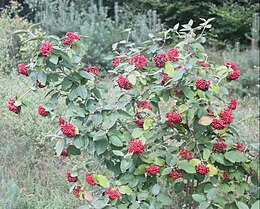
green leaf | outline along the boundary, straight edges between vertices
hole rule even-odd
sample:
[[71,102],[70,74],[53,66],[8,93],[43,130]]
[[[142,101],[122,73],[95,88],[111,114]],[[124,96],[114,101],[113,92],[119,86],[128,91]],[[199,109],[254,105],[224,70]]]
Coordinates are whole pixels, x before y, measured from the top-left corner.
[[170,167],[168,167],[163,170],[161,175],[168,175],[172,170],[172,168]]
[[233,163],[239,162],[243,162],[247,161],[247,159],[244,154],[244,153],[234,150],[231,151],[227,152],[226,151],[225,155],[224,155],[227,160]]
[[112,113],[112,114],[106,117],[104,121],[104,126],[108,129],[112,128],[115,124],[118,118],[118,115],[114,113]]
[[120,168],[121,168],[122,173],[125,173],[127,169],[129,169],[131,167],[132,163],[132,159],[129,155],[128,157],[125,157],[121,162]]
[[169,62],[166,62],[164,70],[168,75],[172,76],[174,73],[175,72],[174,67],[172,62],[168,61]]
[[212,116],[205,115],[203,116],[202,116],[198,122],[200,125],[207,126],[211,124],[212,122],[214,117]]
[[173,75],[173,81],[177,81],[181,79],[182,78],[184,73],[185,73],[185,70],[183,69],[179,69],[175,71]]
[[158,157],[155,159],[155,160],[154,164],[160,166],[164,166],[165,165],[165,161],[162,159]]
[[67,152],[72,155],[80,155],[81,153],[79,149],[77,148],[75,148],[77,147],[73,145],[69,145],[67,149]]
[[241,202],[236,202],[237,207],[240,209],[249,209],[249,208],[245,203]]
[[161,188],[159,184],[155,184],[152,188],[152,194],[157,195],[160,193]]
[[133,193],[132,189],[128,186],[122,186],[119,188],[119,192],[122,194],[132,195]]
[[78,93],[77,89],[72,89],[70,93],[68,95],[69,100],[72,101],[78,97]]
[[189,165],[193,166],[194,167],[195,167],[202,162],[198,159],[192,159],[189,161]]
[[260,207],[260,200],[256,201],[252,206],[251,209],[259,209]]
[[46,85],[47,77],[46,73],[44,71],[40,71],[38,74],[38,77],[37,78],[39,82],[43,85]]
[[56,143],[55,149],[58,156],[60,156],[60,155],[62,151],[65,147],[65,143],[64,139],[60,139],[62,140],[58,140]]
[[185,171],[186,172],[191,174],[196,173],[195,167],[189,164],[187,160],[182,160],[184,161],[179,161],[179,169],[181,169]]
[[81,76],[89,80],[93,80],[94,78],[95,77],[91,74],[85,71],[81,70],[79,73]]
[[52,54],[49,59],[50,62],[56,65],[57,64],[59,59],[58,56],[57,56],[53,54]]
[[211,176],[209,177],[216,175],[217,175],[218,171],[216,167],[214,165],[208,164],[210,165],[206,165],[209,167],[210,171],[210,172],[207,173],[207,176]]
[[113,153],[117,156],[124,156],[124,153],[119,150],[112,150]]
[[207,161],[208,161],[209,158],[211,154],[211,150],[207,149],[204,149],[203,152],[203,159]]
[[88,95],[88,92],[86,88],[82,86],[78,86],[77,88],[78,96],[79,96],[83,99],[86,99]]
[[195,201],[200,203],[201,202],[206,201],[206,197],[202,194],[193,194],[192,197]]
[[143,128],[144,126],[144,130],[148,130],[152,125],[153,124],[153,120],[152,119],[146,118],[144,121]]
[[106,201],[103,199],[98,199],[93,202],[93,207],[96,209],[102,209],[106,207],[108,201]]
[[218,192],[216,188],[213,188],[209,190],[207,194],[207,199],[211,201],[212,200],[216,197],[217,193]]
[[220,93],[220,87],[216,85],[210,84],[212,85],[210,85],[213,91],[218,94]]
[[169,197],[164,194],[159,194],[157,197],[157,201],[161,202],[163,205],[172,205],[173,204],[173,200]]
[[182,182],[178,182],[174,184],[174,192],[177,193],[181,193],[179,192],[183,191],[184,187],[184,183]]
[[99,131],[94,135],[93,140],[94,141],[102,140],[106,140],[107,139],[106,132],[106,131],[101,130]]
[[113,135],[109,137],[110,142],[115,146],[120,147],[124,146],[123,145],[123,144],[119,137],[115,135]]
[[108,144],[107,138],[104,137],[103,140],[99,140],[94,142],[95,147],[97,155],[99,155],[105,152],[107,148]]
[[135,128],[132,133],[132,137],[137,138],[138,138],[143,135],[144,132],[143,129],[139,128]]
[[188,87],[183,87],[182,90],[185,96],[186,97],[190,99],[192,99],[194,96],[194,94],[192,90]]
[[134,175],[141,175],[146,173],[146,172],[145,168],[149,165],[145,164],[142,164],[138,166],[134,173]]
[[132,85],[134,85],[136,84],[136,76],[132,74],[131,74],[127,77],[129,81]]
[[108,188],[109,188],[110,184],[106,176],[101,175],[97,175],[95,179],[96,179],[97,183],[103,187]]
[[101,113],[97,112],[95,112],[92,119],[93,121],[94,126],[97,126],[101,124],[103,120],[103,117]]
[[209,207],[210,203],[206,202],[202,202],[199,206],[199,208],[197,209],[207,209]]
[[128,117],[132,117],[129,113],[121,109],[118,109],[117,111],[120,115]]

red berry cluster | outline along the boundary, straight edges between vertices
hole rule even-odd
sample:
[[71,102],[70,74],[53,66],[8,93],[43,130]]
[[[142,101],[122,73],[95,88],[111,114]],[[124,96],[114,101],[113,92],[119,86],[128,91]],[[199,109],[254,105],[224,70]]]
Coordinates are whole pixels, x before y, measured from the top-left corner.
[[18,69],[20,74],[22,74],[26,76],[28,76],[28,69],[27,69],[25,64],[21,63],[23,64],[18,64]]
[[76,127],[66,121],[60,117],[59,120],[59,122],[60,128],[64,135],[66,135],[68,137],[72,137],[76,135]]
[[174,88],[174,92],[176,95],[180,95],[184,93],[183,92],[182,90],[178,90],[178,86],[180,85],[175,85]]
[[173,113],[167,112],[165,116],[166,116],[167,119],[166,122],[169,127],[172,127],[173,124],[180,124],[182,122],[182,118],[180,114],[175,112],[173,112]]
[[179,50],[175,48],[170,48],[172,49],[168,50],[167,55],[168,60],[173,62],[177,62],[178,61],[179,51]]
[[67,157],[68,155],[68,153],[66,149],[63,149],[60,155],[64,157]]
[[116,67],[118,66],[120,62],[123,62],[127,59],[123,58],[114,58],[112,61],[112,65]]
[[223,178],[226,179],[229,177],[227,171],[224,171],[223,174]]
[[213,144],[213,146],[212,151],[215,152],[221,152],[226,151],[223,149],[227,148],[227,144],[225,142],[223,138],[218,138],[216,143]]
[[94,180],[93,176],[92,176],[88,173],[86,173],[86,175],[85,179],[88,184],[92,185],[96,185],[96,182]]
[[227,62],[225,65],[226,67],[230,69],[230,67],[233,71],[227,75],[227,80],[237,80],[240,75],[240,72],[237,67],[235,62]]
[[208,173],[209,171],[210,173],[210,170],[207,166],[199,164],[196,166],[196,172],[202,175],[204,175]]
[[143,128],[144,121],[140,119],[136,120],[134,120],[135,125],[140,128]]
[[224,122],[226,124],[230,124],[233,120],[234,116],[232,114],[232,110],[230,109],[223,109],[225,110],[221,110],[221,113],[220,111],[219,115]]
[[226,124],[230,124],[233,120],[234,117],[232,113],[232,110],[235,110],[237,106],[237,101],[235,100],[231,100],[227,109],[221,110],[219,114],[220,118],[221,119],[214,118],[211,124],[212,124],[213,128],[218,129],[216,130],[221,130],[227,128]]
[[44,56],[45,56],[49,57],[49,53],[53,50],[52,46],[50,42],[44,41],[41,46],[40,49],[41,54]]
[[155,66],[160,68],[165,66],[165,64],[168,60],[166,55],[164,54],[160,54],[156,55],[153,59],[153,61]]
[[49,115],[50,112],[49,111],[45,111],[47,110],[43,107],[42,106],[38,106],[38,112],[41,116],[46,117],[48,115]]
[[128,153],[132,153],[134,154],[141,155],[141,154],[144,150],[145,146],[143,144],[141,140],[137,140],[134,138],[133,138],[128,142],[129,146]]
[[77,182],[78,180],[78,178],[76,177],[72,177],[70,172],[66,172],[66,176],[69,182]]
[[163,73],[162,73],[159,75],[163,77],[163,80],[161,81],[161,85],[165,85],[167,82],[168,84],[168,82],[170,78],[167,74]]
[[12,98],[8,98],[8,102],[7,100],[8,105],[7,106],[9,110],[17,114],[19,113],[19,111],[18,107],[14,105],[15,101],[16,100]]
[[72,44],[74,40],[80,40],[80,39],[79,35],[72,32],[67,32],[65,36],[67,37],[63,40],[63,43],[67,45],[71,45]]
[[212,124],[213,128],[217,129],[218,130],[222,130],[228,127],[226,126],[224,121],[221,119],[214,118],[211,124]]
[[150,104],[149,104],[147,100],[144,100],[142,101],[137,104],[137,108],[147,109],[152,110],[152,108]]
[[176,171],[172,170],[168,175],[169,177],[173,179],[177,179],[182,177],[182,173],[180,173]]
[[240,143],[236,143],[235,146],[234,144],[232,148],[238,151],[243,152],[244,150],[244,146]]
[[231,100],[229,104],[229,107],[228,108],[232,110],[235,110],[237,106],[237,104],[238,104],[236,99],[232,100]]
[[135,123],[137,127],[142,128],[143,128],[144,121],[142,119],[141,121],[141,116],[140,112],[137,111],[135,115],[137,119],[138,120],[134,120],[134,124]]
[[198,64],[204,68],[207,68],[207,64],[202,60],[198,60],[197,63]]
[[150,166],[145,168],[145,169],[148,174],[152,175],[156,174],[160,172],[160,167],[158,166],[152,165]]
[[121,196],[116,190],[111,188],[107,188],[105,193],[107,194],[110,199],[120,199],[120,195]]
[[121,74],[117,77],[119,78],[115,81],[118,83],[119,87],[127,90],[131,88],[132,86],[132,84],[128,82],[130,81],[122,75]]
[[93,75],[95,76],[93,77],[97,77],[98,76],[100,72],[98,68],[95,66],[92,66],[88,67],[86,71],[92,74]]
[[[81,189],[82,189],[81,186],[75,186],[73,190],[73,194],[77,197],[75,198],[78,198],[79,200],[80,196],[79,194]],[[82,194],[83,200],[84,198],[84,194]]]
[[187,160],[192,159],[194,157],[194,153],[193,152],[188,150],[188,147],[184,148],[183,148],[179,151],[179,155],[183,158]]
[[211,80],[206,80],[203,78],[198,79],[196,81],[196,85],[195,83],[196,87],[197,88],[205,92],[206,91],[209,89],[210,81]]
[[36,86],[40,88],[44,88],[45,86],[41,84],[37,79],[36,82]]
[[146,64],[146,57],[144,56],[138,55],[136,55],[134,56],[129,59],[129,64],[131,65],[135,65],[135,68],[139,70],[140,69],[144,68],[144,67]]

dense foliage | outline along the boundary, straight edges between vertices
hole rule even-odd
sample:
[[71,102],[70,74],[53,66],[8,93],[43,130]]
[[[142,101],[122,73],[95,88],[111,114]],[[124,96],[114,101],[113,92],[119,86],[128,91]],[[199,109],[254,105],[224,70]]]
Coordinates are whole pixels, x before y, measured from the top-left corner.
[[[128,16],[140,14],[145,14],[149,10],[156,10],[163,23],[168,27],[170,27],[179,22],[183,24],[189,21],[189,19],[197,20],[201,18],[209,19],[207,18],[217,17],[217,21],[212,24],[214,25],[210,31],[211,36],[207,43],[216,46],[223,48],[228,44],[233,45],[238,41],[244,44],[249,44],[250,40],[245,36],[251,33],[252,14],[259,12],[259,2],[255,0],[227,0],[223,1],[217,0],[204,1],[190,0],[181,1],[161,0],[150,0],[142,1],[138,0],[136,1],[119,1],[119,6]],[[51,12],[57,4],[61,5],[71,2],[67,6],[62,9],[64,12],[64,20],[69,17],[77,18],[81,11],[88,11],[89,7],[94,3],[108,7],[108,16],[113,19],[116,17],[114,1],[101,1],[103,0],[95,1],[89,1],[75,0],[71,1],[63,0],[26,0],[30,7],[35,13],[37,20],[46,22],[57,19],[57,16]],[[78,19],[74,22],[73,27],[77,27],[79,22],[83,20]],[[57,27],[54,25],[49,25],[53,30]],[[65,15],[67,11],[70,11],[70,15]],[[44,17],[48,14],[48,18]]]
[[[57,155],[70,156],[74,165],[66,175],[67,179],[72,185],[71,190],[77,198],[84,200],[85,208],[167,208],[174,204],[171,197],[180,195],[179,208],[193,208],[197,206],[201,209],[206,208],[257,208],[259,192],[251,189],[259,187],[259,169],[252,148],[242,145],[238,139],[239,135],[232,124],[238,101],[224,99],[228,92],[224,84],[226,81],[232,83],[240,77],[240,71],[233,61],[217,68],[209,61],[202,45],[206,41],[204,30],[210,27],[209,20],[201,19],[202,23],[195,28],[191,20],[179,30],[179,25],[158,34],[149,34],[150,38],[138,47],[129,41],[130,29],[126,40],[116,43],[112,47],[116,55],[112,61],[115,68],[112,72],[117,76],[114,78],[115,90],[113,98],[106,98],[106,86],[99,77],[99,69],[95,66],[84,67],[79,56],[81,37],[75,33],[69,32],[63,37],[35,35],[30,30],[30,41],[38,41],[37,51],[26,65],[19,64],[19,72],[31,79],[33,86],[28,92],[38,89],[48,89],[47,97],[49,102],[38,107],[39,115],[52,118],[60,128],[53,137],[57,139],[56,148]],[[24,95],[8,99],[8,109],[18,115],[24,105]],[[56,107],[61,97],[66,100],[66,108],[61,117]],[[174,36],[177,45],[167,45]],[[73,157],[80,154],[79,158]]]

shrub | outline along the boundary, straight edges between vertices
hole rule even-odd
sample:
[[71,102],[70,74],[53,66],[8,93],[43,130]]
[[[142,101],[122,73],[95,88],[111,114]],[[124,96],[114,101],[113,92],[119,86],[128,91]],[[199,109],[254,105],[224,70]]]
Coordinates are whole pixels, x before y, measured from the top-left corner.
[[[117,66],[112,72],[118,75],[113,80],[116,88],[121,87],[109,103],[105,101],[103,92],[105,84],[102,84],[96,67],[82,69],[80,58],[77,53],[81,41],[75,41],[70,45],[63,44],[64,38],[52,40],[53,36],[33,37],[39,44],[38,49],[46,45],[46,40],[53,45],[45,51],[39,50],[32,58],[30,76],[35,84],[32,88],[49,89],[48,95],[49,101],[44,107],[50,114],[46,117],[52,117],[60,128],[55,134],[57,139],[56,148],[57,155],[65,155],[64,151],[73,158],[73,167],[67,174],[67,178],[71,185],[71,191],[78,199],[85,200],[85,207],[104,208],[166,208],[173,205],[172,197],[178,195],[182,197],[177,208],[239,208],[257,205],[258,194],[252,191],[253,185],[259,186],[259,169],[252,148],[242,145],[238,139],[239,135],[232,124],[233,112],[237,107],[237,101],[226,99],[227,90],[223,81],[235,83],[241,73],[235,63],[230,61],[216,69],[216,76],[214,64],[209,65],[202,43],[206,41],[204,30],[210,27],[209,22],[213,19],[203,20],[200,26],[194,28],[192,19],[178,31],[178,25],[158,35],[151,35],[151,39],[137,47],[127,39],[112,46],[117,55],[113,63]],[[10,111],[15,107],[22,111],[25,96],[9,100]],[[56,103],[61,98],[66,99],[66,112],[62,116],[56,113]],[[181,41],[173,48],[168,48],[166,44],[172,33],[176,33]],[[78,161],[74,156],[79,155]]]
[[0,63],[0,74],[9,74],[14,71],[17,67],[17,64],[25,58],[21,52],[21,41],[18,36],[14,35],[13,33],[18,30],[23,29],[25,29],[29,27],[29,23],[24,19],[21,18],[17,15],[20,10],[20,9],[17,3],[12,3],[11,5],[7,7],[1,12],[0,21],[0,59],[5,61]]

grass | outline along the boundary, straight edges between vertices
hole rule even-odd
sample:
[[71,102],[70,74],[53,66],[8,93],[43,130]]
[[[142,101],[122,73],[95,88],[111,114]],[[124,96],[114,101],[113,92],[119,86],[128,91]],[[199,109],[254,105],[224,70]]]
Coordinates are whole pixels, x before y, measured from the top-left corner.
[[[43,97],[43,92],[36,92],[33,96],[35,103],[32,107],[23,108],[20,117],[8,111],[6,104],[7,98],[12,96],[17,93],[21,94],[29,88],[31,84],[25,83],[29,79],[20,78],[2,77],[0,80],[0,100],[2,101],[0,105],[0,182],[0,208],[7,209],[31,209],[40,209],[44,208],[49,209],[54,209],[75,208],[80,205],[80,201],[75,198],[68,191],[70,186],[66,179],[65,174],[68,168],[68,159],[55,157],[54,153],[54,142],[44,137],[47,134],[52,134],[57,126],[47,118],[39,117],[37,111],[37,106],[40,104]],[[28,100],[33,99],[29,95]]]

